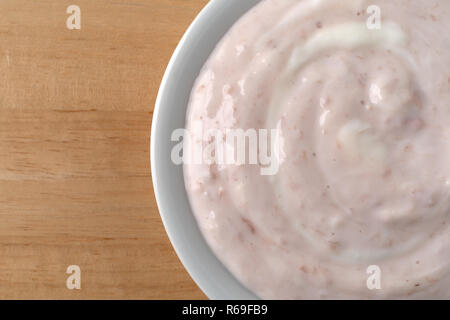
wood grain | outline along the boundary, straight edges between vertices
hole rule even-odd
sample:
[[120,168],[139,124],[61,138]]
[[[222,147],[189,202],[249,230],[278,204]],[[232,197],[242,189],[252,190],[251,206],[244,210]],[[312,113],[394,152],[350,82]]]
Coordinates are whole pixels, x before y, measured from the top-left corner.
[[[38,1],[16,0],[1,0],[0,6],[0,299],[26,298],[31,299],[201,299],[206,298],[187,274],[174,252],[162,225],[153,194],[149,160],[150,127],[155,98],[164,70],[175,47],[183,33],[207,0],[44,0]],[[67,30],[66,25],[66,8],[73,3],[81,7],[81,30]],[[81,268],[81,290],[66,289],[66,268],[73,263]]]

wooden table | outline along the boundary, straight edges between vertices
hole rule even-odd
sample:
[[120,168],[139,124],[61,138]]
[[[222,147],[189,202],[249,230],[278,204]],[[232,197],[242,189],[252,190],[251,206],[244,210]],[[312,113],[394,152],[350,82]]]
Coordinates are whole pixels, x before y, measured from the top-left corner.
[[[149,139],[152,114],[156,95],[166,65],[180,37],[207,0],[0,0],[0,298],[59,299],[92,298],[133,299],[200,299],[205,297],[186,272],[174,252],[161,222],[153,193],[149,160]],[[69,290],[66,286],[68,265],[78,265],[81,270],[81,290]],[[68,30],[66,8],[77,4],[81,10],[81,30]]]

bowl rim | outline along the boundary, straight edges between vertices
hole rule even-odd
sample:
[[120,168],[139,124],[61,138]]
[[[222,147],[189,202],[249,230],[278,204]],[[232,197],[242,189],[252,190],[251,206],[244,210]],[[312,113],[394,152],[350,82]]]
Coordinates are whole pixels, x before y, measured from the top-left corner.
[[[207,260],[209,274],[205,276],[205,268],[200,269],[191,250],[186,250],[186,245],[177,234],[180,230],[169,221],[173,213],[167,211],[167,197],[163,197],[161,186],[167,183],[163,173],[157,169],[161,160],[157,156],[157,145],[159,136],[158,131],[162,106],[165,102],[169,86],[174,80],[176,63],[183,59],[187,47],[196,41],[200,29],[204,28],[210,21],[212,17],[217,18],[219,12],[225,12],[233,7],[238,8],[236,14],[229,14],[233,16],[224,20],[220,36],[215,41],[213,46],[202,63],[203,66],[215,46],[234,23],[246,12],[261,0],[244,1],[240,0],[210,0],[197,16],[182,37],[173,53],[165,71],[158,92],[153,112],[150,136],[150,169],[157,206],[165,229],[171,243],[179,259],[188,273],[203,293],[211,299],[237,299],[244,300],[259,299],[255,294],[251,292],[238,281],[218,259],[209,247],[197,226],[198,232],[203,243],[197,243],[200,247],[209,251],[204,253],[202,257]],[[196,220],[189,205],[188,210],[193,220]],[[202,241],[197,236],[193,241]],[[183,179],[183,188],[187,197],[184,187],[184,176]],[[198,74],[190,80],[194,81]],[[185,111],[183,117],[185,118]]]

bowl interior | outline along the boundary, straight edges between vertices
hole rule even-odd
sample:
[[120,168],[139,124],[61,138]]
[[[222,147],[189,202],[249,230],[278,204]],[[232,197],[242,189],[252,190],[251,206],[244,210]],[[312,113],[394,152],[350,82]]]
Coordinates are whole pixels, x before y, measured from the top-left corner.
[[185,126],[185,116],[192,86],[202,67],[218,42],[234,23],[240,17],[261,0],[211,0],[195,20],[183,37],[174,53],[165,73],[158,95],[153,117],[151,139],[151,166],[154,189],[160,213],[168,235],[177,254],[192,278],[207,296],[212,299],[257,299],[257,297],[237,281],[213,253],[202,236],[191,210],[184,185],[183,168],[172,163],[171,158],[172,147],[178,143],[171,141],[171,135],[174,130]]

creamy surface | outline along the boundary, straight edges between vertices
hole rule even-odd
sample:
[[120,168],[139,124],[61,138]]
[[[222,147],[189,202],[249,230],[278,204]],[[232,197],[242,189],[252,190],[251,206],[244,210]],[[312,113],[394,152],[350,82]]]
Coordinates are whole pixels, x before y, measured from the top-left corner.
[[[280,128],[283,159],[276,175],[262,176],[258,165],[184,164],[186,187],[194,214],[207,241],[218,257],[239,280],[260,297],[268,299],[394,298],[450,298],[450,34],[450,0],[266,0],[259,4],[237,22],[219,44],[205,65],[194,86],[187,115],[187,129],[191,129],[194,121],[201,121],[205,129],[248,128]],[[381,30],[370,30],[366,24],[370,15],[365,11],[372,4],[381,8]],[[366,283],[369,276],[366,270],[372,264],[381,268],[381,289],[369,290]],[[195,141],[204,145],[209,142]]]

